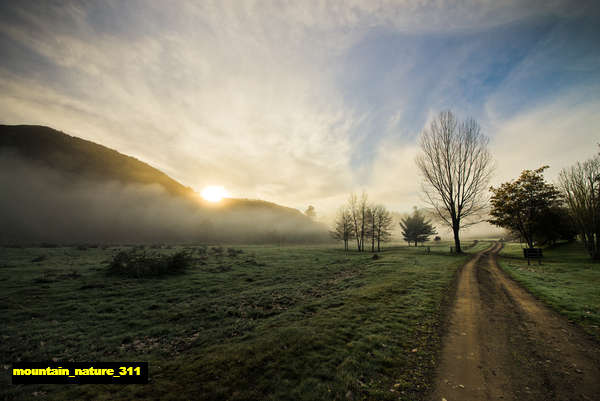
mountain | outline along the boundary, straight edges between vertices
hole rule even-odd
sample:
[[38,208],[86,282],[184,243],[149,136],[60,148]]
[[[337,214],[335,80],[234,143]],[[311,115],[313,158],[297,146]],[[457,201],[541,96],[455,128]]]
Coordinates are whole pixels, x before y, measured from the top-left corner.
[[239,199],[225,199],[214,205],[202,200],[197,193],[155,168],[137,159],[101,145],[42,126],[20,125],[16,126],[0,125],[0,191],[8,196],[0,197],[0,225],[5,228],[0,233],[0,242],[27,242],[44,241],[67,242],[168,242],[183,241],[264,243],[269,242],[319,242],[327,239],[325,227],[312,221],[298,210],[261,200]]

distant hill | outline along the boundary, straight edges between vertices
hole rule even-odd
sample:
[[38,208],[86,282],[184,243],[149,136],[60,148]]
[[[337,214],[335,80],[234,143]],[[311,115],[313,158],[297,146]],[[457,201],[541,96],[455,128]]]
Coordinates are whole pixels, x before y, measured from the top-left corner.
[[91,179],[108,180],[118,180],[125,183],[156,184],[160,185],[171,194],[181,196],[191,196],[194,190],[179,183],[160,171],[133,157],[122,154],[117,151],[84,139],[72,136],[45,126],[20,125],[16,126],[0,125],[0,148],[13,149],[21,155],[35,163],[39,163],[56,170]]
[[36,240],[79,241],[185,241],[192,240],[245,242],[249,243],[287,240],[309,242],[326,240],[326,228],[312,221],[298,210],[281,206],[267,201],[244,199],[225,199],[215,205],[205,202],[190,188],[183,185],[157,169],[135,158],[98,144],[43,126],[20,125],[16,126],[0,125],[0,191],[10,195],[0,201],[0,222],[13,230],[0,234],[0,242]]

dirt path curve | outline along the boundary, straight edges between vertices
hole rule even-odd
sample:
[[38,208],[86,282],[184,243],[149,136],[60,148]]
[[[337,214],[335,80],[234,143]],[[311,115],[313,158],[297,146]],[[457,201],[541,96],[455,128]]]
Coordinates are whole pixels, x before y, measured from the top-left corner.
[[431,399],[439,401],[522,400],[553,400],[576,401],[600,400],[600,347],[577,328],[539,302],[497,267],[496,256],[502,245],[497,243],[489,249],[478,254],[462,268],[457,287],[456,298],[451,314]]

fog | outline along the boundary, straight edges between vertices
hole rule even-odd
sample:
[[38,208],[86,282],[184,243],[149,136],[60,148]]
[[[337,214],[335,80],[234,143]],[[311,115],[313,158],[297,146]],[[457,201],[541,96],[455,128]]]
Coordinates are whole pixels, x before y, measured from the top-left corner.
[[0,154],[0,227],[0,244],[49,242],[54,243],[160,243],[164,242],[217,243],[295,243],[320,242],[328,240],[326,227],[311,221],[303,214],[284,209],[276,209],[265,206],[208,207],[199,200],[177,198],[166,193],[161,186],[125,184],[117,181],[92,181],[73,174],[56,171],[5,152]]

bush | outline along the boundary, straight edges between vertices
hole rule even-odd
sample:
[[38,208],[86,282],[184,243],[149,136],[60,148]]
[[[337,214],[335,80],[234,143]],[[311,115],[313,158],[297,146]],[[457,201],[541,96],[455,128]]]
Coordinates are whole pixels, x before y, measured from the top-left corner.
[[183,251],[170,255],[164,255],[157,253],[140,252],[139,250],[133,249],[132,250],[118,252],[108,266],[107,273],[111,275],[116,275],[130,277],[144,277],[159,276],[183,273],[192,264],[192,258],[188,253]]
[[223,247],[219,246],[213,246],[212,248],[211,246],[211,251],[215,256],[220,257],[224,255],[224,251]]
[[240,250],[233,248],[227,248],[227,253],[229,257],[237,257],[238,255],[243,253],[243,250],[239,249]]

